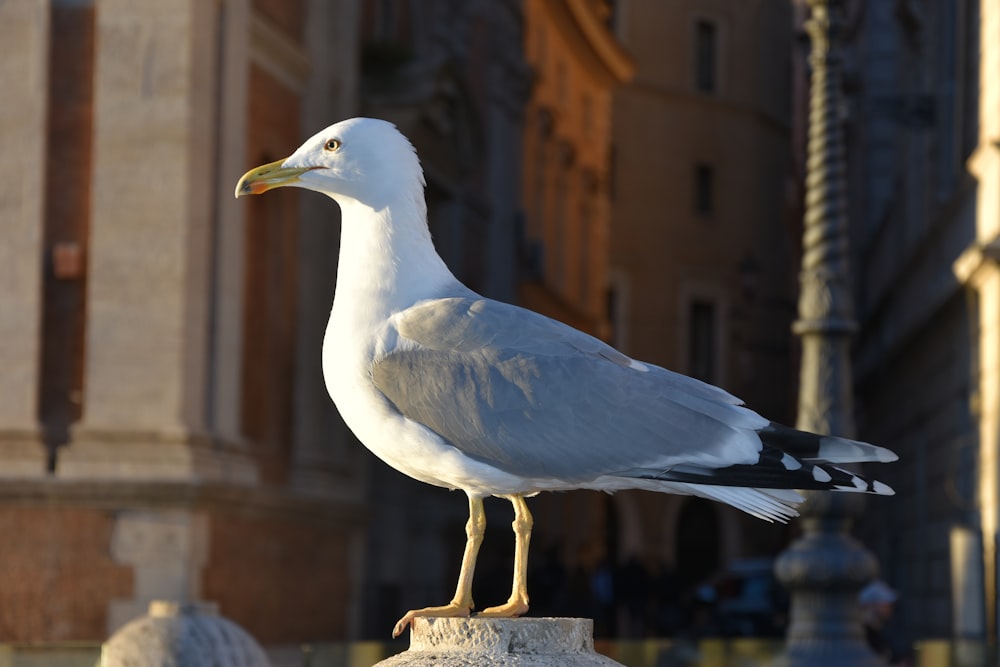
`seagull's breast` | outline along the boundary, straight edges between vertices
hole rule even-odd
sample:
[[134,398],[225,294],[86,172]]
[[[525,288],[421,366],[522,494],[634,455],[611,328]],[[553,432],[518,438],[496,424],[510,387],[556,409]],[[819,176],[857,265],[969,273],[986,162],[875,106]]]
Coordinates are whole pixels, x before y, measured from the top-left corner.
[[393,347],[398,339],[397,333],[389,324],[360,336],[358,327],[339,327],[335,318],[331,318],[323,343],[323,373],[328,392],[345,422],[361,443],[380,459],[402,473],[428,484],[484,495],[521,493],[532,488],[525,485],[526,480],[509,474],[465,455],[424,425],[402,415],[373,383],[371,372],[373,362]]

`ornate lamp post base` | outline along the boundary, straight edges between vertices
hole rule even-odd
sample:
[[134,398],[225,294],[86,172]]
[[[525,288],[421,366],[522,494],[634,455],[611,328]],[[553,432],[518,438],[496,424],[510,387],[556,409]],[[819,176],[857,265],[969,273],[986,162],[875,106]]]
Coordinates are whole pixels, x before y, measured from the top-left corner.
[[863,506],[863,496],[815,491],[803,507],[804,535],[779,557],[774,569],[780,581],[793,591],[791,618],[784,654],[774,663],[776,667],[797,666],[822,667],[827,666],[878,667],[884,664],[866,644],[857,601],[858,591],[877,575],[878,567],[875,558],[848,533],[854,518]]
[[[803,338],[797,427],[811,432],[851,437],[853,433],[850,337],[855,329],[850,281],[844,150],[840,119],[841,95],[840,58],[836,46],[843,0],[808,0],[812,15],[806,25],[812,41],[808,152],[800,298],[795,333]],[[859,494],[812,492],[802,508],[804,535],[779,557],[774,570],[778,578],[792,593],[791,617],[785,652],[775,664],[799,667],[876,667],[884,663],[866,644],[857,598],[862,587],[877,575],[877,561],[849,533],[854,518],[862,513],[865,499]]]

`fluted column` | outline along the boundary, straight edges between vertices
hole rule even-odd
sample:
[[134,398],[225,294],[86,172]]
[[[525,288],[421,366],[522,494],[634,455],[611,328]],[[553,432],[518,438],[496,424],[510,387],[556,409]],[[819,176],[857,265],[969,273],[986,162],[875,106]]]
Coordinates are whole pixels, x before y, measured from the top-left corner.
[[[806,26],[812,41],[808,157],[799,315],[793,329],[802,339],[802,353],[797,427],[819,433],[852,437],[854,431],[850,352],[850,337],[856,328],[851,297],[844,150],[839,114],[841,98],[840,58],[836,46],[842,0],[809,0],[812,15]],[[838,666],[874,666],[882,663],[866,645],[857,600],[858,591],[877,574],[877,561],[849,533],[853,521],[863,509],[863,495],[812,492],[802,508],[803,536],[781,555],[775,567],[778,578],[792,591],[791,618],[785,652],[778,664],[807,667]]]

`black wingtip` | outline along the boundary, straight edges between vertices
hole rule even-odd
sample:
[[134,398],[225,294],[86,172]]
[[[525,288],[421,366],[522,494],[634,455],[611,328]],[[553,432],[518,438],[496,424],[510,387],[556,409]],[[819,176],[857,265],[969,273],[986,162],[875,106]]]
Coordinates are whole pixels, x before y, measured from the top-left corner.
[[767,426],[757,431],[763,445],[777,448],[800,460],[843,464],[868,462],[889,463],[898,460],[898,456],[891,450],[864,442],[836,436],[821,435],[788,427],[771,421]]

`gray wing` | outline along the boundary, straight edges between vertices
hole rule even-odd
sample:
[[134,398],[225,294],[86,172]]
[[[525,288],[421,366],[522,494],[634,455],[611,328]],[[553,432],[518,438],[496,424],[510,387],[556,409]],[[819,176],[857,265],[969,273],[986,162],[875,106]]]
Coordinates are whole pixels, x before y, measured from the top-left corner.
[[371,375],[376,386],[401,414],[428,427],[465,454],[514,475],[582,482],[607,474],[639,474],[684,465],[712,468],[757,462],[762,443],[753,431],[769,423],[723,390],[655,366],[638,364],[597,339],[531,311],[485,299],[455,298],[427,301],[400,314],[396,322],[400,336],[416,345],[390,353],[374,362]]

